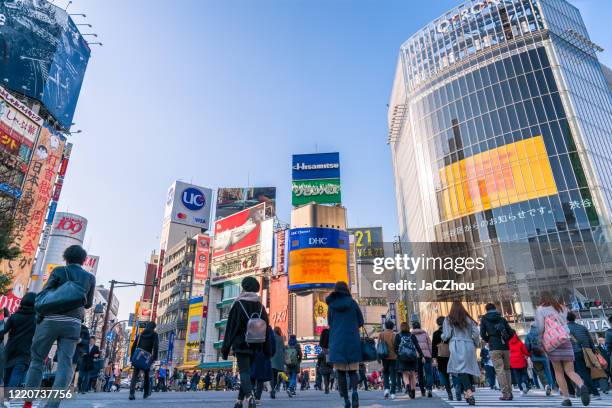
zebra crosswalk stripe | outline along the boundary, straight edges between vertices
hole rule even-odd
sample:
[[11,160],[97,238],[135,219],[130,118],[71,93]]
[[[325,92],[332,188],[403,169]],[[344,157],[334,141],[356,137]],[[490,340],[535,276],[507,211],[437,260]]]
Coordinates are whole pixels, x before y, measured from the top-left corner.
[[[513,401],[500,401],[501,392],[487,388],[479,388],[474,395],[477,407],[485,408],[489,407],[524,408],[541,408],[560,407],[563,400],[559,394],[555,393],[547,398],[543,390],[534,390],[523,396],[520,392],[515,390]],[[592,398],[588,408],[608,408],[612,407],[612,395],[608,395],[602,394],[601,399]],[[444,401],[453,407],[458,407],[465,408],[468,406],[464,400],[460,401],[448,401],[446,392],[443,390],[437,390],[433,392]],[[583,407],[580,398],[571,398],[572,407]]]

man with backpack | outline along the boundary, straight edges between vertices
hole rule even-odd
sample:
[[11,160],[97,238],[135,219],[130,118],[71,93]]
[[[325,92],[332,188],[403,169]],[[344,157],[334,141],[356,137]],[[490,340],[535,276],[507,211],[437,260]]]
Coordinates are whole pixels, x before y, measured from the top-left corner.
[[549,360],[544,350],[536,323],[532,323],[529,333],[525,336],[525,345],[528,351],[531,355],[530,358],[532,362],[534,371],[542,385],[544,386],[547,396],[550,396],[552,391],[552,385],[554,384]]
[[291,334],[289,338],[287,347],[285,351],[285,358],[286,372],[289,378],[289,385],[287,389],[287,392],[290,397],[296,396],[296,389],[298,373],[300,372],[300,365],[303,357],[301,349],[294,334]]
[[[26,388],[39,388],[42,381],[43,364],[53,345],[57,340],[57,348],[58,366],[52,388],[63,390],[70,384],[73,376],[72,360],[77,344],[80,340],[81,324],[84,319],[85,310],[92,306],[96,282],[94,275],[84,270],[82,266],[87,256],[86,252],[80,245],[72,245],[65,250],[63,256],[67,266],[56,267],[52,272],[45,286],[36,298],[35,307],[37,314],[37,324],[31,347],[31,361],[25,380]],[[51,407],[59,406],[60,400],[49,400],[46,406]],[[31,408],[32,401],[27,401],[23,408]]]
[[248,408],[256,408],[256,400],[253,392],[251,380],[251,367],[258,351],[262,350],[267,337],[268,315],[258,293],[260,289],[260,285],[257,279],[249,276],[242,280],[241,285],[243,290],[234,302],[230,310],[223,342],[221,350],[223,359],[227,360],[231,350],[236,357],[240,378],[240,390],[234,408],[241,408],[244,400],[248,400]]
[[482,339],[489,344],[490,350],[490,355],[502,393],[500,400],[504,401],[513,399],[510,361],[509,342],[515,332],[496,309],[495,304],[489,303],[485,306],[486,314],[481,318],[480,333]]

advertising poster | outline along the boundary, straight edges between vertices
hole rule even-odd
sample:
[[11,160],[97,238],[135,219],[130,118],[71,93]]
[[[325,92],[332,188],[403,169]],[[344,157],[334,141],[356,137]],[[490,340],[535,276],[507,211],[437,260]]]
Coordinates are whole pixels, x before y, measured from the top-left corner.
[[196,249],[194,267],[194,279],[199,280],[206,280],[208,277],[208,272],[210,256],[210,248],[211,238],[206,235],[199,234],[196,238]]
[[172,222],[179,224],[207,229],[211,226],[210,220],[211,214],[212,191],[211,189],[179,181],[175,181],[168,191],[164,215],[164,219],[168,219]]
[[97,272],[100,257],[95,255],[88,255],[83,265],[83,269],[92,274],[95,276]]
[[63,152],[64,144],[64,138],[45,126],[41,131],[39,139],[33,154],[29,170],[24,181],[23,193],[16,210],[14,231],[16,236],[15,243],[21,248],[21,253],[17,259],[0,263],[0,272],[13,273],[13,294],[20,299],[27,290],[29,281],[47,212]]
[[297,206],[306,204],[312,202],[319,204],[341,204],[341,188],[340,179],[318,179],[316,180],[294,180],[292,183],[292,205]]
[[186,365],[197,364],[200,360],[200,334],[202,315],[203,297],[196,297],[189,300],[189,307],[186,339],[184,353],[183,364]]
[[289,289],[303,289],[315,287],[333,287],[337,281],[349,282],[348,269],[349,243],[349,237],[347,232],[328,228],[316,228],[301,228],[291,229],[289,235],[290,246],[289,259]]
[[215,224],[215,232],[213,252],[213,257],[217,257],[226,254],[258,244],[260,241],[261,223],[265,217],[265,202],[254,207],[244,210],[226,218],[218,220]]
[[276,199],[276,187],[252,187],[250,188],[219,188],[217,196],[215,219],[218,220],[227,217],[245,209],[252,207],[261,203],[266,203],[267,216],[270,217],[274,215]]
[[211,268],[211,281],[215,284],[228,280],[246,276],[246,275],[254,273],[259,267],[259,246],[253,246],[238,256],[230,255],[226,257],[212,259]]
[[328,326],[328,318],[327,320],[328,312],[328,306],[325,302],[325,298],[318,298],[314,303],[314,308],[313,312],[315,333],[316,335],[320,335],[323,330]]
[[90,54],[89,47],[69,15],[65,10],[47,1],[30,0],[0,1],[0,13],[2,20],[0,27],[0,39],[4,45],[3,62],[0,66],[0,77],[4,80],[5,86],[42,102],[65,130],[70,128]]
[[333,152],[331,153],[297,154],[293,155],[292,166],[292,180],[298,180],[332,179],[336,179],[340,178],[340,171],[339,152]]
[[558,193],[542,135],[533,137],[492,149],[469,157],[444,167],[439,171],[442,188],[439,198],[441,203],[442,217],[445,221],[469,215],[473,213]]
[[373,258],[380,257],[384,257],[383,232],[381,227],[361,227],[359,228],[349,228],[347,232],[355,236],[355,245],[356,257],[358,261],[372,260]]
[[151,320],[152,312],[152,302],[146,301],[140,301],[138,315],[138,321],[141,322],[147,322]]
[[287,275],[282,275],[275,278],[270,279],[269,295],[270,299],[269,313],[270,321],[270,325],[273,327],[280,327],[284,335],[288,333],[289,304],[288,281]]
[[287,273],[288,267],[288,250],[287,246],[289,230],[285,228],[285,230],[276,231],[275,236],[274,249],[275,247],[274,255],[275,259],[274,266],[272,271],[273,275],[282,275]]

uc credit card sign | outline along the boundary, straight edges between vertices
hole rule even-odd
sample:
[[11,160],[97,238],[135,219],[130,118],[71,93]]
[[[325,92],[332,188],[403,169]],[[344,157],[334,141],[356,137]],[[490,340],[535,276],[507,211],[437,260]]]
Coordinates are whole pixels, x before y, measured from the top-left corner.
[[340,178],[340,173],[339,152],[334,152],[331,153],[297,154],[293,155],[292,168],[292,180],[298,180],[334,179]]
[[298,228],[290,230],[289,235],[289,289],[294,290],[316,287],[330,287],[340,280],[348,283],[348,257],[349,251],[348,232],[325,228]]

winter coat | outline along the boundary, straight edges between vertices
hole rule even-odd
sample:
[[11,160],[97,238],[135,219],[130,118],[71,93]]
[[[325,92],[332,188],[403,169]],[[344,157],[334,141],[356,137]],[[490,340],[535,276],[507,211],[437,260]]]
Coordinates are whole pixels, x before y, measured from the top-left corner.
[[442,328],[438,328],[432,335],[432,357],[437,359],[438,366],[438,370],[444,373],[447,373],[447,368],[449,357],[438,357],[438,344],[443,343],[442,336]]
[[158,356],[159,342],[158,334],[154,330],[153,326],[151,324],[147,324],[145,328],[140,334],[134,341],[131,348],[130,356],[133,355],[136,348],[139,348],[150,353],[151,353],[153,361],[157,360]]
[[5,367],[10,368],[21,363],[29,366],[30,360],[30,351],[36,326],[36,319],[34,305],[35,294],[29,293],[23,297],[18,310],[5,321],[3,335],[8,333],[8,340],[5,347],[5,357],[6,355]]
[[503,340],[499,331],[494,327],[499,324],[503,325],[506,331],[509,335],[513,332],[507,321],[497,310],[490,310],[481,318],[480,327],[480,335],[484,341],[489,343],[489,347],[491,351],[500,350],[509,350],[508,342]]
[[329,355],[328,362],[332,363],[343,364],[357,363],[362,361],[361,343],[360,338],[359,328],[363,326],[364,320],[362,313],[358,305],[349,293],[339,292],[333,292],[325,299],[328,306],[328,323],[330,328],[329,341]]
[[[84,324],[81,324],[80,339],[79,343],[77,343],[73,357],[73,364],[78,365],[80,370],[81,368],[82,358],[87,350],[89,342],[90,335],[89,330]],[[55,362],[55,356],[54,359]]]
[[423,359],[423,352],[420,347],[418,340],[415,335],[408,332],[401,332],[396,335],[394,341],[394,350],[398,358],[396,362],[396,367],[397,371],[417,371],[417,360],[413,361],[402,361],[399,357],[399,347],[401,343],[403,337],[409,336],[415,347],[417,354],[417,359]]
[[530,354],[525,345],[519,338],[517,334],[513,334],[515,335],[508,341],[509,346],[510,356],[510,367],[518,369],[527,367],[527,362],[526,357],[530,357]]
[[479,377],[480,371],[476,356],[476,348],[479,343],[479,335],[478,326],[469,318],[467,328],[460,329],[451,325],[446,317],[443,326],[443,332],[441,337],[443,341],[449,341],[450,356],[447,368],[448,374],[460,374],[464,373]]
[[[84,270],[80,265],[74,264],[70,264],[66,266],[61,266],[54,268],[47,282],[41,292],[59,287],[68,280],[67,273],[69,276],[70,280],[75,282],[83,288],[86,294],[86,301],[85,305],[69,311],[58,313],[51,313],[76,318],[82,321],[84,320],[85,310],[91,308],[96,284],[96,280],[94,275]],[[40,316],[42,319],[44,316]]]
[[268,314],[262,304],[258,294],[251,292],[242,292],[236,299],[231,307],[226,326],[225,333],[221,350],[223,359],[227,360],[229,354],[231,349],[236,354],[250,354],[255,355],[261,348],[261,344],[250,344],[246,343],[245,338],[247,323],[253,314],[260,314],[261,319],[269,324]]
[[432,358],[432,344],[428,334],[425,330],[421,329],[413,329],[411,332],[417,339],[420,347],[423,353],[424,357],[428,358]]
[[251,366],[251,371],[250,375],[252,380],[267,381],[272,381],[272,368],[270,359],[266,358],[263,352],[259,351],[256,355],[254,360]]
[[397,360],[397,354],[394,347],[395,333],[390,329],[385,329],[383,332],[379,333],[378,339],[379,343],[383,340],[387,345],[388,351],[388,355],[386,360]]
[[287,350],[291,348],[295,348],[297,352],[297,364],[291,366],[287,365],[285,371],[288,373],[299,373],[300,371],[300,366],[303,359],[303,355],[300,347],[298,343],[294,345],[285,347],[283,350]]
[[94,360],[99,357],[100,351],[99,346],[93,345],[90,350],[89,343],[85,348],[81,368],[79,368],[83,371],[92,371],[95,367]]
[[276,370],[283,371],[285,366],[284,355],[285,350],[283,338],[280,336],[275,336],[275,352],[271,359],[271,367]]
[[567,326],[568,326],[572,338],[571,340],[573,348],[575,354],[582,354],[582,349],[587,348],[594,349],[594,344],[592,339],[588,330],[585,326],[578,324],[574,322],[569,322]]

